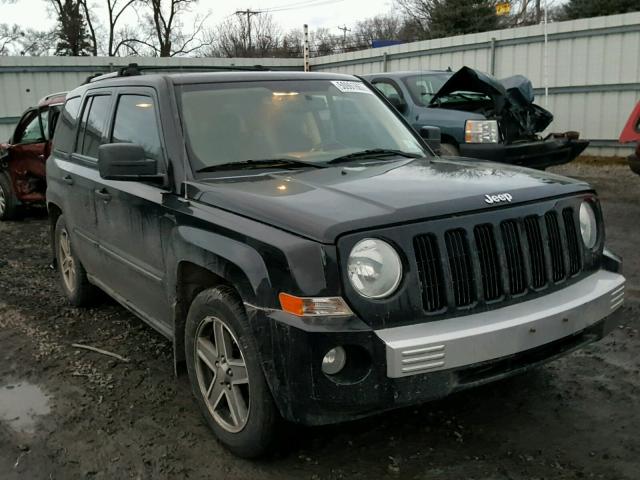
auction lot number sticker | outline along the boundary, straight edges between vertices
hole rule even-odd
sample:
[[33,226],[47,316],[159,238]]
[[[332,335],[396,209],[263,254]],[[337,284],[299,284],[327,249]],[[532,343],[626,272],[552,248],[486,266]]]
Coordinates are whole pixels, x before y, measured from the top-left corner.
[[340,91],[344,93],[353,93],[351,92],[360,93],[364,93],[373,94],[363,83],[354,81],[332,81],[331,83]]

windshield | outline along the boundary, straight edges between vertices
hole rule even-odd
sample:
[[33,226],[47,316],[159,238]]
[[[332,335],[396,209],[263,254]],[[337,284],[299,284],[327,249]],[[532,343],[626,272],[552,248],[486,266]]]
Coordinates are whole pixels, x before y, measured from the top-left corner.
[[402,79],[408,89],[415,104],[422,106],[428,106],[432,98],[453,74],[448,72],[444,72],[442,73],[433,73],[409,76]]
[[246,162],[250,160],[291,159],[320,164],[348,154],[370,149],[396,150],[419,156],[428,154],[413,134],[378,97],[359,81],[296,80],[292,81],[258,81],[185,85],[177,86],[180,109],[190,162],[194,171],[214,170],[216,165]]

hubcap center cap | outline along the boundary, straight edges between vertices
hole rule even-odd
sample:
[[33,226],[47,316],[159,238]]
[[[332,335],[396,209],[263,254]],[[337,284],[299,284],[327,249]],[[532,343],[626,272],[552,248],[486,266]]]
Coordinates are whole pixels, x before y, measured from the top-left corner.
[[230,367],[228,363],[227,363],[225,359],[221,359],[219,362],[218,373],[218,378],[220,378],[220,381],[224,383],[230,383],[233,376],[229,375],[230,369]]

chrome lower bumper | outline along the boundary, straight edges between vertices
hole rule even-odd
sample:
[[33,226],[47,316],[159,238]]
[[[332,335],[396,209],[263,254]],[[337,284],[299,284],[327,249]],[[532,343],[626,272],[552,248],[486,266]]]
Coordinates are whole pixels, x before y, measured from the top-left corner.
[[586,278],[559,291],[531,300],[492,311],[439,321],[379,330],[374,333],[386,344],[387,376],[394,378],[460,367],[498,358],[535,348],[584,330],[611,314],[623,304],[625,279],[621,274],[601,270]]

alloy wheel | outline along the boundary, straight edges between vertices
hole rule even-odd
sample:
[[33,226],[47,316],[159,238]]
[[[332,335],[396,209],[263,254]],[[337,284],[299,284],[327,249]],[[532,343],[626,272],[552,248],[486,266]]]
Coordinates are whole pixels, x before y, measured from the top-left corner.
[[223,321],[216,317],[206,317],[199,326],[196,333],[195,358],[196,373],[200,390],[210,413],[217,424],[225,430],[232,433],[238,433],[245,427],[249,417],[250,403],[250,394],[248,374],[243,354],[237,339],[231,330]]
[[68,233],[66,229],[62,229],[60,233],[59,244],[59,266],[61,270],[63,280],[68,291],[72,292],[75,288],[77,271],[74,259],[71,253],[71,242]]

